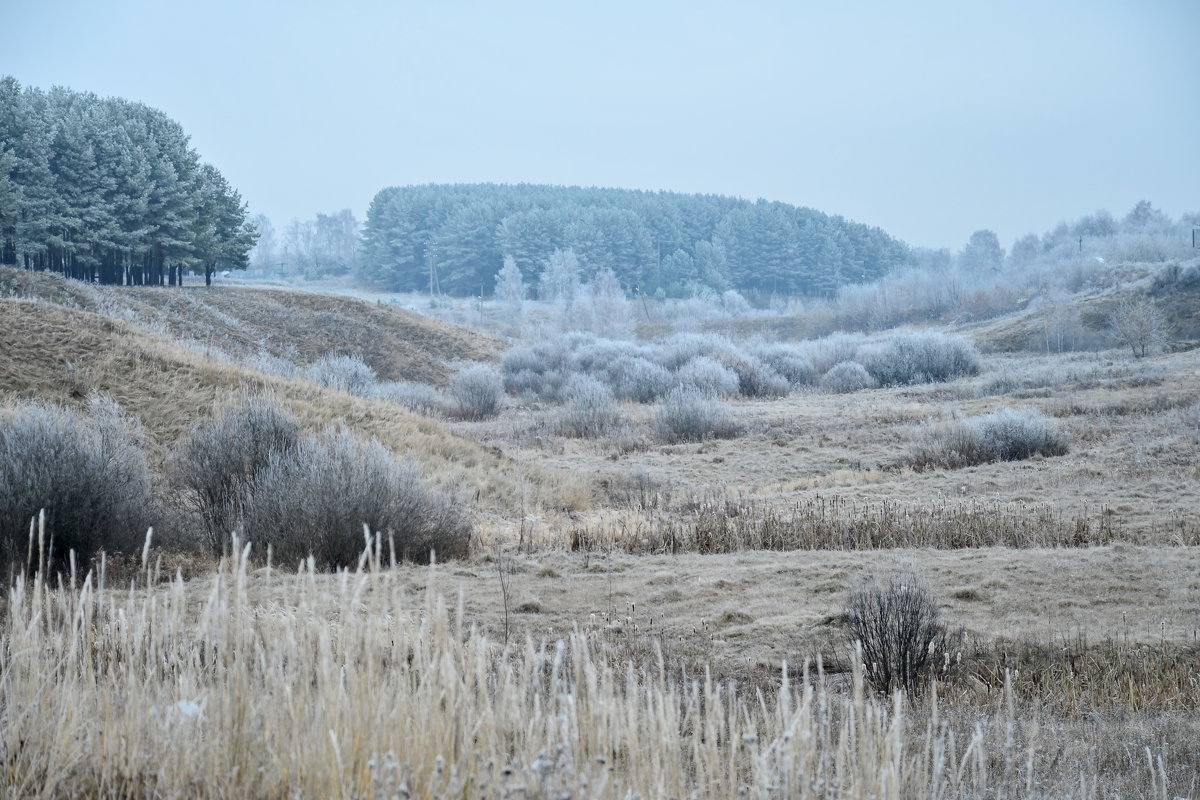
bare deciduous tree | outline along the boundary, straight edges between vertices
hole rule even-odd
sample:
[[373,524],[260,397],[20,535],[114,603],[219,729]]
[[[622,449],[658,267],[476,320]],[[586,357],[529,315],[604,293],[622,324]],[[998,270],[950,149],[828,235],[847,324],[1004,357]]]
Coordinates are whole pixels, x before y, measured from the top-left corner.
[[1113,335],[1123,344],[1130,347],[1134,357],[1144,357],[1165,343],[1167,338],[1165,318],[1162,313],[1147,297],[1122,300],[1117,306],[1110,317],[1110,325]]

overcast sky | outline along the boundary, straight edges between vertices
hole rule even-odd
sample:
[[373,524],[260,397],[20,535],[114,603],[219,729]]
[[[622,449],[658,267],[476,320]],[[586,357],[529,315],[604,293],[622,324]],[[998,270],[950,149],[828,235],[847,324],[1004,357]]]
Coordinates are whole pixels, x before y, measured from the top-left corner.
[[202,157],[222,170],[251,206],[277,223],[349,207],[362,218],[373,195],[384,186],[436,182],[536,182],[716,193],[791,202],[881,227],[914,245],[960,247],[975,229],[992,228],[1007,248],[1015,237],[1105,207],[1119,216],[1144,197],[1173,216],[1200,209],[1200,0],[1067,0],[1063,2],[614,2],[299,2],[123,0],[0,0],[0,73],[41,88],[59,85],[137,100],[161,109],[182,123]]

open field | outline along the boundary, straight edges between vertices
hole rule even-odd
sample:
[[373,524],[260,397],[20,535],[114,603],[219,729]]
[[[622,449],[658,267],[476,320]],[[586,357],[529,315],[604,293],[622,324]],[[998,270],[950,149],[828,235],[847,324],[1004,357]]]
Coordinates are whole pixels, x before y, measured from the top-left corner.
[[[146,449],[162,509],[181,493],[168,467],[191,426],[244,393],[269,393],[311,432],[337,421],[399,455],[411,453],[439,486],[459,491],[475,512],[469,557],[429,567],[390,564],[387,540],[352,570],[333,576],[262,564],[261,547],[223,559],[186,545],[191,526],[183,512],[164,513],[149,551],[118,556],[93,564],[45,582],[27,576],[6,596],[0,648],[0,773],[6,796],[519,797],[1198,797],[1200,783],[1200,350],[1131,358],[1125,350],[1062,354],[984,353],[979,374],[944,382],[831,394],[805,387],[777,397],[729,400],[739,435],[671,444],[655,433],[656,404],[618,403],[619,423],[603,436],[576,439],[559,433],[559,403],[511,395],[498,416],[481,420],[420,416],[396,404],[265,373],[252,364],[260,350],[302,365],[330,351],[360,354],[381,377],[444,385],[461,359],[497,363],[504,346],[471,331],[359,300],[251,288],[107,290],[5,270],[0,310],[0,399],[10,406],[37,397],[77,409],[92,391],[111,396],[147,428]],[[957,643],[939,668],[936,706],[929,686],[898,701],[861,686],[845,621],[847,594],[862,578],[913,571],[927,587]],[[932,431],[1005,408],[1041,411],[1066,435],[1067,453],[953,468],[914,468],[913,451]],[[1002,319],[978,335],[1007,337]]]

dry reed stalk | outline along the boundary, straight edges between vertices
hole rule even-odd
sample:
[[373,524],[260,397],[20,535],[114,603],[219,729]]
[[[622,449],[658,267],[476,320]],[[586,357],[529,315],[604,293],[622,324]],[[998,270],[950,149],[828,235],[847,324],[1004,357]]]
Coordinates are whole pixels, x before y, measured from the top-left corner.
[[10,590],[0,646],[0,773],[9,796],[47,798],[88,796],[291,797],[819,797],[824,798],[975,797],[1002,787],[1014,797],[1044,778],[1034,760],[1037,732],[1018,717],[1012,702],[967,730],[940,723],[936,702],[923,720],[913,717],[902,695],[879,701],[864,691],[861,666],[846,689],[807,665],[796,682],[785,670],[777,690],[744,695],[735,684],[674,674],[661,658],[647,669],[603,659],[583,634],[504,647],[464,625],[462,599],[454,612],[431,590],[415,605],[375,539],[352,572],[320,577],[309,564],[293,575],[270,567],[251,572],[248,544],[223,561],[202,598],[181,579],[160,586],[147,547],[138,586],[120,592],[104,586],[105,573],[59,577],[55,583],[19,578]]

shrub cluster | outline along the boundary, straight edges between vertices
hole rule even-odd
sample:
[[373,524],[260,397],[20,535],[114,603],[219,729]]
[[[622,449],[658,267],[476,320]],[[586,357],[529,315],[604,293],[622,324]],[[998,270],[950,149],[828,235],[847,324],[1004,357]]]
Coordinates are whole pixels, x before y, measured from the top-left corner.
[[464,506],[431,486],[412,462],[399,462],[377,442],[363,442],[343,429],[330,429],[317,436],[302,435],[298,421],[269,397],[246,397],[217,417],[193,427],[177,454],[173,465],[192,505],[204,522],[210,547],[220,553],[232,532],[240,530],[259,544],[270,545],[278,561],[294,562],[311,554],[322,568],[354,565],[363,549],[364,524],[373,532],[392,537],[399,553],[421,559],[433,549],[451,556],[465,551],[471,523]]
[[[718,335],[683,333],[652,343],[607,340],[578,332],[520,345],[511,349],[502,362],[505,388],[512,393],[551,402],[564,400],[564,390],[573,375],[586,375],[607,385],[617,399],[648,404],[662,399],[672,388],[691,387],[706,395],[757,397],[786,395],[791,389],[812,383],[815,374],[810,363],[801,354],[797,346],[756,344],[753,349]],[[788,372],[783,375],[773,364]]]
[[931,331],[895,335],[879,344],[867,345],[859,349],[857,359],[880,385],[889,386],[952,381],[960,377],[977,375],[980,370],[980,358],[973,344],[963,338]]
[[464,556],[470,532],[470,518],[455,499],[434,487],[411,460],[399,461],[377,441],[362,441],[344,429],[329,429],[318,435],[302,437],[292,453],[273,456],[259,475],[245,508],[244,529],[249,537],[270,548],[277,563],[294,564],[311,555],[320,569],[353,566],[364,550],[366,530],[394,541],[398,556],[424,561],[432,551],[448,556]]
[[453,402],[456,414],[467,419],[483,419],[495,416],[499,413],[503,403],[504,391],[503,379],[495,369],[483,364],[471,364],[459,370],[449,383],[447,391]]
[[819,385],[822,390],[831,393],[840,394],[849,393],[865,389],[870,389],[878,387],[878,382],[860,363],[853,361],[843,361],[830,368],[821,378]]
[[705,394],[753,398],[782,396],[799,388],[815,386],[830,392],[847,392],[876,386],[948,381],[980,372],[980,358],[972,343],[961,337],[934,332],[903,333],[881,341],[870,341],[858,334],[835,334],[820,340],[796,343],[736,342],[717,334],[679,333],[655,342],[641,343],[600,339],[585,333],[573,333],[515,346],[504,358],[501,366],[506,391],[555,403],[564,399],[563,392],[572,375],[586,374],[608,385],[617,399],[648,403],[661,399],[673,387],[692,387]]
[[139,423],[112,400],[93,394],[82,409],[69,409],[37,401],[0,413],[0,563],[23,563],[27,553],[31,520],[45,508],[46,526],[57,562],[73,550],[84,565],[101,549],[109,553],[134,553],[144,542],[152,501],[151,480],[143,450],[143,432]]
[[200,516],[209,549],[219,554],[232,532],[237,529],[256,488],[258,478],[271,460],[291,453],[299,443],[301,432],[299,421],[271,397],[243,396],[217,417],[194,425],[175,453],[172,466],[178,481],[186,489],[185,500]]
[[1006,408],[981,416],[957,421],[940,426],[919,440],[910,460],[913,466],[920,468],[936,466],[955,468],[999,461],[1023,460],[1035,456],[1057,456],[1065,454],[1070,446],[1067,435],[1053,419],[1035,410]]
[[884,581],[864,580],[851,590],[844,613],[844,620],[852,641],[860,645],[865,677],[874,689],[882,693],[889,693],[899,689],[912,693],[925,684],[937,668],[950,663],[946,656],[951,654],[957,639],[942,621],[936,600],[922,580],[913,573],[893,573]]
[[309,380],[322,386],[342,391],[361,397],[367,397],[371,395],[377,383],[377,376],[374,370],[358,356],[327,354],[303,369],[303,375]]
[[729,438],[738,435],[739,428],[727,403],[717,397],[690,386],[679,386],[669,392],[654,417],[654,427],[659,436],[667,442],[700,441],[713,438]]
[[574,375],[563,390],[568,402],[566,407],[559,414],[557,428],[562,435],[584,438],[599,437],[608,433],[619,425],[620,417],[612,391],[603,383],[588,375]]

